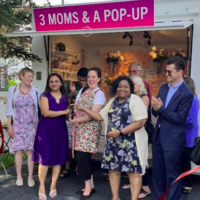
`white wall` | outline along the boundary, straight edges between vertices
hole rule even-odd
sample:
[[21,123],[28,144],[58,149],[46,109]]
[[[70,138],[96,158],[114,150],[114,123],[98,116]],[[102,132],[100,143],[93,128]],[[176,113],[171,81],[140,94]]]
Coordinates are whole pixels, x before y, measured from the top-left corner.
[[81,47],[82,49],[83,45],[82,43],[81,43],[72,36],[62,35],[64,36],[51,36],[50,44],[56,44],[60,42],[64,43],[66,48],[66,49],[70,49],[76,51],[78,51],[79,55],[80,58]]
[[[195,82],[196,90],[196,92],[200,98],[200,55],[199,57],[200,51],[200,37],[199,39],[200,33],[200,15],[194,22],[194,27],[193,32],[194,30],[193,37],[194,37],[193,42],[192,54],[192,58],[191,67],[192,65],[191,72],[191,76]],[[199,125],[200,123],[200,113],[199,115]]]
[[42,58],[42,62],[33,62],[32,67],[32,68],[36,74],[36,72],[40,72],[43,74],[41,75],[42,79],[40,80],[36,80],[36,76],[34,76],[33,85],[37,86],[41,91],[44,91],[48,74],[48,65],[46,59],[45,49],[44,42],[44,37],[42,36],[34,36],[33,40],[32,41],[32,52],[36,54],[41,58]]

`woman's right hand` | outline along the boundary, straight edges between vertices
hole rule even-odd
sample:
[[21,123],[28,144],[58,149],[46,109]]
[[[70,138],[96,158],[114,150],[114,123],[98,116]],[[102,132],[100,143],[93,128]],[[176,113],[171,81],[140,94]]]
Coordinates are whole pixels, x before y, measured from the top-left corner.
[[12,138],[14,137],[14,131],[12,126],[10,126],[12,125],[8,126],[8,133],[11,139]]

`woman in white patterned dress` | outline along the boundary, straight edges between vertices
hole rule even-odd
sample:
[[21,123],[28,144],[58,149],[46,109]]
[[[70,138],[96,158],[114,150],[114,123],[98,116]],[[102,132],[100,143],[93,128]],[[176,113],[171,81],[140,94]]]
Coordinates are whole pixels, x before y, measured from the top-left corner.
[[22,172],[21,174],[23,160],[22,157],[24,151],[27,151],[28,177],[28,186],[32,188],[35,184],[33,177],[34,162],[32,160],[32,155],[33,147],[38,121],[38,104],[40,95],[40,91],[36,87],[31,85],[33,78],[34,72],[30,69],[26,67],[19,71],[19,77],[21,81],[20,86],[14,86],[9,88],[8,101],[6,115],[7,117],[8,133],[11,139],[9,145],[10,149],[10,153],[15,154],[15,164],[17,176],[16,185],[21,186],[23,185]]

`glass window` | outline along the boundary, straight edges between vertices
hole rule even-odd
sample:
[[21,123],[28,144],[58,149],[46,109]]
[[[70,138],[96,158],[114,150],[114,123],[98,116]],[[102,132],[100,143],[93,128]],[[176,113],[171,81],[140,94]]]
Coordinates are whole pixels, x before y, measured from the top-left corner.
[[27,67],[31,68],[32,64],[32,62],[31,61],[27,61],[19,62],[22,60],[12,59],[12,61],[10,63],[8,68],[6,68],[2,67],[6,65],[6,63],[9,63],[9,58],[8,60],[2,59],[0,59],[0,91],[8,91],[9,87],[16,85],[18,85],[20,82],[18,75],[19,70],[25,67]]

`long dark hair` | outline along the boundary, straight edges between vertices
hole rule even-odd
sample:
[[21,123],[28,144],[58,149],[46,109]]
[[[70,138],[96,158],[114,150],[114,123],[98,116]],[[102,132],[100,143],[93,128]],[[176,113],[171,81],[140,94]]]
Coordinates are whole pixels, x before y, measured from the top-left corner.
[[197,96],[195,89],[195,85],[193,79],[189,77],[184,77],[183,79],[185,83],[191,90],[193,94],[193,95]]
[[55,76],[58,77],[62,85],[61,84],[60,90],[61,94],[66,98],[67,102],[68,103],[69,103],[69,99],[66,92],[64,85],[64,82],[62,78],[59,74],[55,73],[53,73],[49,75],[47,79],[46,85],[44,93],[48,93],[52,91],[51,90],[49,86],[49,82],[51,77]]

